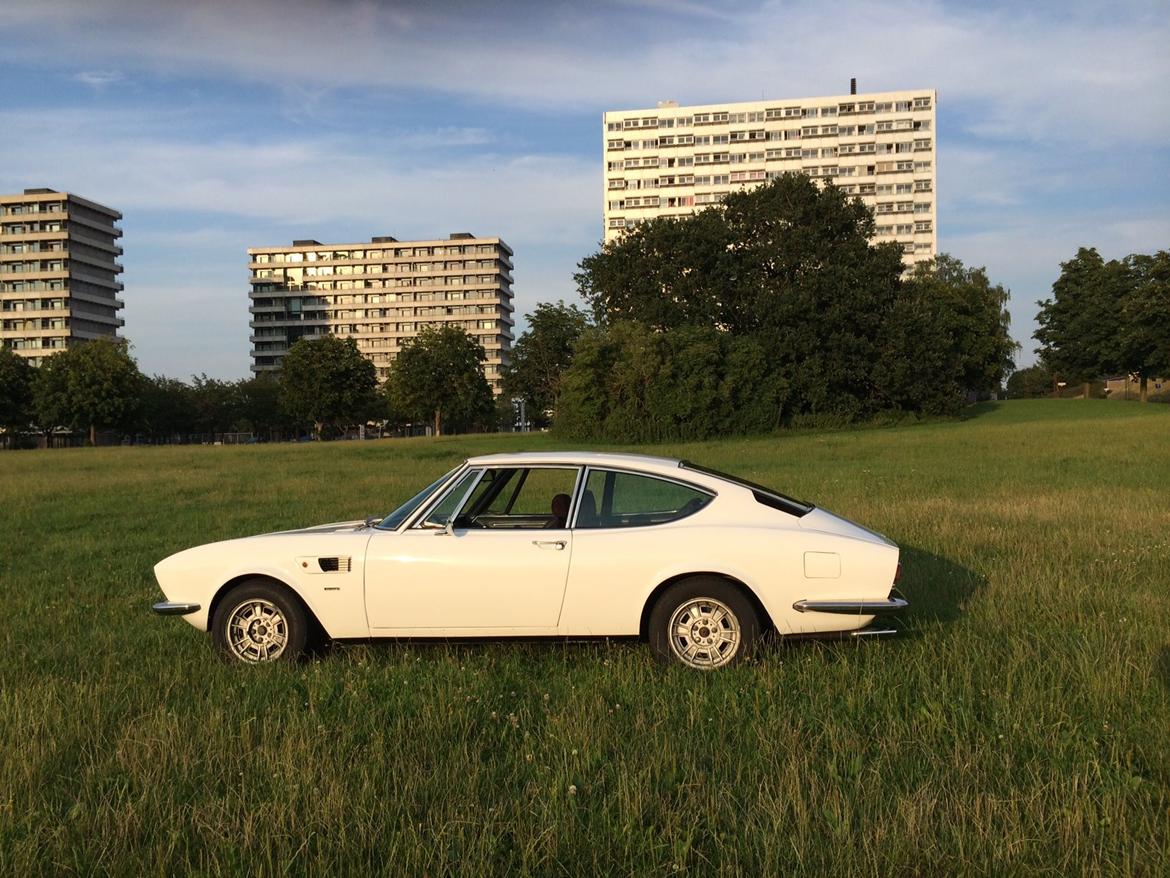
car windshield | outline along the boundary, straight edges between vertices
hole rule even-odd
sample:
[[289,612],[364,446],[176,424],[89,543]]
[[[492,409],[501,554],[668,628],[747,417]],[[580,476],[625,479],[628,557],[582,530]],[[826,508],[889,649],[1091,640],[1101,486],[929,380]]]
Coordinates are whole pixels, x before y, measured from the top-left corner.
[[803,516],[811,512],[814,506],[781,493],[775,490],[714,469],[708,468],[685,460],[680,462],[680,468],[692,470],[706,474],[751,490],[757,502],[798,517]]
[[462,464],[448,472],[422,490],[396,509],[376,526],[383,529],[396,529],[438,488],[448,480],[457,471],[462,468]]

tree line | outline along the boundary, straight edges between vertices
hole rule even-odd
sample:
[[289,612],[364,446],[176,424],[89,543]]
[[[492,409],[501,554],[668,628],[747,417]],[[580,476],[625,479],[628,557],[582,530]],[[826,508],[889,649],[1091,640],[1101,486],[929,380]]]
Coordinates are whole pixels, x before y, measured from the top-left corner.
[[497,409],[483,371],[484,349],[460,327],[427,328],[405,343],[384,385],[379,387],[374,364],[362,355],[354,341],[329,335],[296,341],[290,348],[279,373],[264,373],[238,381],[222,381],[199,374],[187,382],[160,375],[142,375],[124,339],[99,339],[72,347],[47,358],[38,369],[13,352],[0,347],[0,429],[14,446],[34,433],[81,432],[94,445],[99,431],[111,430],[150,442],[182,441],[193,435],[247,433],[264,438],[290,438],[309,432],[316,438],[330,438],[367,423],[394,430],[412,424],[427,424],[435,433],[495,429],[499,420],[510,415]]
[[[366,423],[392,428],[424,424],[436,434],[509,428],[515,422],[511,399],[524,400],[531,423],[572,439],[632,442],[710,438],[812,424],[846,424],[888,415],[952,415],[970,401],[1000,392],[1018,346],[1009,337],[1008,290],[945,253],[906,270],[900,244],[874,243],[875,215],[858,200],[800,174],[786,174],[758,188],[733,193],[719,206],[688,217],[651,219],[581,260],[575,281],[588,311],[562,302],[537,304],[502,376],[505,395],[493,401],[480,344],[458,327],[429,327],[403,345],[383,386],[353,340],[327,336],[294,342],[279,372],[230,383],[196,375],[190,382],[140,374],[125,344],[112,340],[91,342],[50,357],[38,371],[11,352],[0,350],[0,426],[11,435],[31,428],[87,430],[91,442],[103,427],[142,434],[151,442],[181,433],[246,432],[284,437],[306,431],[325,439]],[[1074,383],[1121,371],[1146,378],[1170,372],[1170,253],[1106,261],[1090,248],[1066,263],[1039,315],[1040,364],[1013,376],[1008,392],[1025,395],[1061,379]]]

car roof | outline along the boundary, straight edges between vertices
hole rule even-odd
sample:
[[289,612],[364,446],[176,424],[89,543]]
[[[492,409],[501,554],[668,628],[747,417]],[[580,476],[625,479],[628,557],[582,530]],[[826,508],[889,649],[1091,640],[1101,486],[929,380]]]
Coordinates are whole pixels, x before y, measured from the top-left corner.
[[680,459],[628,453],[591,452],[570,450],[554,452],[533,452],[499,453],[468,458],[468,464],[474,466],[499,465],[527,465],[542,464],[585,465],[619,467],[652,471],[678,471]]

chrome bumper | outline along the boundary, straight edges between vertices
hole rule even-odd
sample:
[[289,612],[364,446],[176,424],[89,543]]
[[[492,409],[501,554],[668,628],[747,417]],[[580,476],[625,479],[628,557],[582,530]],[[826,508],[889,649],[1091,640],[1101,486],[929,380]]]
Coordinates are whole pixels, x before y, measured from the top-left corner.
[[901,598],[891,598],[884,600],[799,600],[793,604],[793,608],[799,612],[815,612],[860,615],[874,615],[899,611],[909,606],[909,602]]
[[159,615],[169,616],[170,615],[187,615],[198,611],[202,608],[199,604],[191,603],[167,602],[154,603],[152,607],[153,612]]

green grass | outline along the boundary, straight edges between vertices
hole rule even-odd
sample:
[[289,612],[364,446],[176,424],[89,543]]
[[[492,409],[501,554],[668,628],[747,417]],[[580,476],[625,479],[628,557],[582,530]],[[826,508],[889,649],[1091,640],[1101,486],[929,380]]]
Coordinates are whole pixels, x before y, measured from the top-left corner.
[[657,667],[638,644],[354,645],[298,667],[228,668],[213,658],[207,639],[179,620],[152,617],[152,563],[181,548],[226,537],[384,512],[467,454],[557,447],[543,435],[256,447],[128,448],[0,453],[0,874],[351,874],[726,875],[1164,874],[1170,866],[1170,640],[1165,623],[1170,590],[1170,408],[1091,401],[1035,401],[982,406],[963,422],[654,447],[785,489],[887,534],[904,547],[904,590],[914,604],[896,641],[777,646],[752,665],[710,675]]

